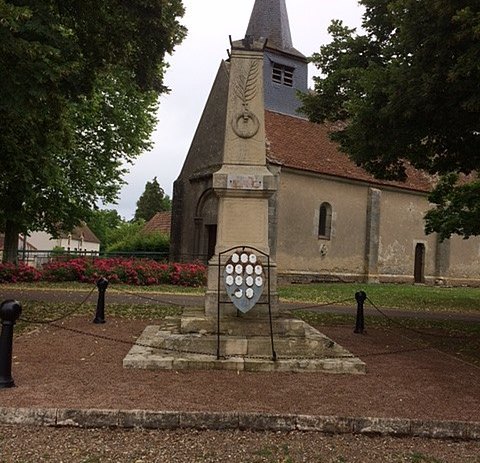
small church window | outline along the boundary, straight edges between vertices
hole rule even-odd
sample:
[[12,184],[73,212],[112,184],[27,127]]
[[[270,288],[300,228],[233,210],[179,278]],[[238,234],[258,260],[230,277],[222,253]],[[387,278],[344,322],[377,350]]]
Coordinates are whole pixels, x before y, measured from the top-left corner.
[[330,239],[331,235],[332,210],[331,204],[325,202],[321,204],[319,214],[319,222],[318,237],[324,239]]
[[276,63],[273,64],[272,78],[273,82],[285,85],[286,86],[293,87],[293,78],[294,68]]

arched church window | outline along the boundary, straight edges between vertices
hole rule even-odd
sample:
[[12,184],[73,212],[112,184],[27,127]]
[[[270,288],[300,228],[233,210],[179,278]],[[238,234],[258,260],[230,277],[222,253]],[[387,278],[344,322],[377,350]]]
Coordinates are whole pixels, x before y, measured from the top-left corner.
[[281,84],[289,87],[293,87],[293,78],[294,68],[289,66],[282,65],[277,63],[273,64],[272,78],[273,82]]
[[332,206],[329,203],[325,202],[320,205],[319,216],[319,222],[318,237],[322,239],[330,239],[331,235],[332,210]]

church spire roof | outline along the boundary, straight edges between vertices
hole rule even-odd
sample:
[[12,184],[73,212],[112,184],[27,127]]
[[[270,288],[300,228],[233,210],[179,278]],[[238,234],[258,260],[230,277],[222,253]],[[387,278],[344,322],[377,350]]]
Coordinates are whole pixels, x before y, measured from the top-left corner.
[[267,46],[273,48],[277,49],[286,53],[304,56],[293,48],[292,40],[286,4],[286,0],[255,0],[255,2],[246,34],[255,38],[268,38]]

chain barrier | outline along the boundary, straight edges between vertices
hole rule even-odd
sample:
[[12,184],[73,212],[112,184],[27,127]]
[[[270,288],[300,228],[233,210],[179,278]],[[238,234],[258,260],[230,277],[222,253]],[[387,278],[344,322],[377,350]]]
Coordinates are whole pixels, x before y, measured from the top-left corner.
[[352,302],[352,297],[344,299],[319,304],[303,306],[299,307],[293,307],[294,310],[312,310],[335,305],[343,304],[347,302]]
[[142,299],[163,304],[167,304],[171,306],[174,306],[184,308],[186,307],[185,304],[180,303],[169,300],[164,300],[141,294],[133,292],[128,291],[120,288],[115,288],[118,292],[122,293]]
[[[367,300],[372,306],[378,312],[391,323],[398,326],[403,329],[413,332],[420,335],[433,337],[434,338],[445,338],[445,335],[442,335],[434,333],[430,333],[415,329],[404,324],[400,322],[389,316],[372,302],[370,298],[367,297]],[[464,336],[451,336],[447,336],[452,339],[468,339]]]
[[[132,346],[136,346],[161,351],[182,354],[200,355],[207,356],[216,357],[216,353],[177,349],[160,346],[154,346],[136,341],[134,342],[99,334],[85,332],[77,329],[59,325],[57,323],[71,316],[79,311],[82,306],[86,303],[96,288],[96,285],[74,309],[55,319],[49,320],[35,320],[23,318],[19,318],[20,321],[30,324],[36,324],[49,325],[55,328],[71,332],[81,335]],[[391,317],[382,310],[367,296],[366,300],[370,303],[372,307],[391,323],[416,334],[440,338],[446,338],[444,336],[433,333],[424,332],[407,326]],[[158,303],[185,308],[185,304],[179,303],[174,301],[155,298],[121,289],[116,287],[116,291],[132,296]],[[315,304],[298,307],[292,308],[297,311],[310,310],[352,302],[352,297],[319,304]],[[404,349],[396,351],[369,353],[363,354],[362,357],[375,356],[420,351],[430,349],[439,350],[431,346],[411,349]],[[247,359],[265,359],[269,357],[265,356],[252,356],[241,354],[229,354],[220,356],[223,359],[240,358]],[[283,356],[279,356],[284,360],[313,360],[317,358],[312,356],[297,356],[293,357]],[[351,355],[336,356],[335,358],[351,358]],[[466,339],[465,337],[457,336],[448,336],[451,338],[462,339]],[[464,362],[470,365],[474,365],[468,362]]]
[[[422,331],[406,326],[402,323],[395,320],[387,315],[384,311],[379,308],[367,297],[368,302],[372,305],[372,307],[385,317],[389,322],[400,327],[405,330],[410,331],[416,334],[423,336],[429,336],[435,338],[440,338],[445,339],[445,336],[433,333],[429,333]],[[413,349],[418,351],[425,350],[433,350],[464,364],[474,368],[480,371],[480,366],[462,359],[429,344],[428,341],[423,340],[419,342],[427,346],[417,349]],[[464,336],[448,336],[449,338],[454,339],[461,339],[465,340],[468,339]],[[405,335],[403,336],[413,343],[419,343],[418,339],[412,339]],[[368,355],[362,355],[362,357],[367,357]],[[405,352],[409,352],[406,349]]]
[[[51,323],[50,325],[58,329],[74,333],[80,335],[108,341],[131,346],[136,346],[161,351],[183,354],[187,354],[209,356],[216,358],[217,354],[209,352],[203,352],[191,350],[175,349],[162,346],[154,346],[136,341],[134,342],[99,334],[85,332],[77,329]],[[240,354],[229,354],[220,356],[224,360],[234,358],[253,359],[264,360],[271,357],[269,356],[259,356]],[[281,356],[280,359],[285,360],[313,360],[318,359],[318,357],[308,356],[294,356],[296,357]],[[335,356],[335,358],[352,358],[352,355],[342,355],[340,356]]]
[[19,320],[25,323],[32,324],[44,324],[42,325],[52,324],[58,322],[67,318],[78,312],[82,306],[86,303],[92,294],[96,289],[97,289],[95,285],[91,290],[79,304],[74,308],[70,311],[63,315],[55,319],[51,320],[33,320],[20,317]]
[[[163,346],[154,346],[138,342],[134,342],[99,334],[91,333],[68,327],[56,324],[61,321],[77,312],[80,308],[89,298],[95,289],[95,286],[86,297],[75,309],[57,319],[45,321],[43,320],[38,320],[20,319],[24,322],[32,324],[47,324],[58,329],[75,333],[81,335],[127,345],[131,346],[135,346],[167,352],[182,354],[200,355],[216,357],[216,353],[187,350],[170,348]],[[185,308],[185,305],[170,301],[162,300],[116,288],[119,292],[155,302],[165,304],[169,304]],[[351,301],[353,299],[349,298],[347,299],[333,301],[326,303],[295,308],[295,310],[304,310],[324,307]],[[230,354],[221,356],[222,359],[240,358],[247,359],[265,359],[269,356],[257,356],[241,354]],[[286,360],[313,360],[317,358],[312,356],[296,356],[294,357],[282,356],[281,359]],[[343,356],[337,356],[334,358],[351,358],[351,355],[345,355]]]

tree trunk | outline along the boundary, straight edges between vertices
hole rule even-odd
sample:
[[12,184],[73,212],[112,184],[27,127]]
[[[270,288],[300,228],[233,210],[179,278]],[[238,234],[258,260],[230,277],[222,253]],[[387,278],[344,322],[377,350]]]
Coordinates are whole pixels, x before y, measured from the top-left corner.
[[4,244],[4,248],[2,261],[17,264],[18,262],[18,243],[20,228],[17,224],[10,220],[7,220],[6,222]]

